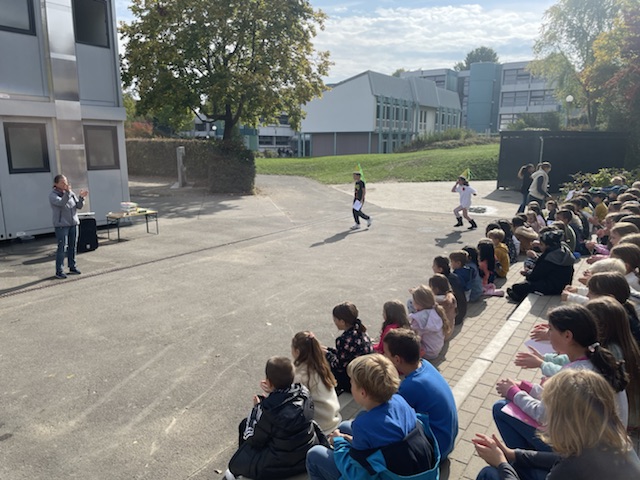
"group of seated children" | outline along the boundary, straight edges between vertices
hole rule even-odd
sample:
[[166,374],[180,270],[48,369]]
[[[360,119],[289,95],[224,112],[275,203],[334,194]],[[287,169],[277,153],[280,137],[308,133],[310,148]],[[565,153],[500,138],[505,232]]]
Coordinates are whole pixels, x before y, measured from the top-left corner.
[[[520,244],[520,252],[527,256],[522,273],[526,280],[507,290],[508,296],[518,303],[530,293],[549,295],[561,294],[564,287],[572,282],[574,259],[589,255],[587,263],[593,264],[608,257],[621,258],[625,264],[627,277],[633,290],[640,288],[637,273],[640,266],[640,252],[630,245],[616,247],[626,239],[629,244],[640,245],[640,237],[635,237],[640,231],[640,182],[635,182],[632,188],[607,190],[573,192],[571,199],[559,206],[554,200],[547,201],[546,221],[536,202],[529,204],[529,223],[523,214],[513,218],[514,235]],[[614,186],[624,181],[617,177],[613,181]],[[534,216],[539,218],[540,222],[534,227]],[[592,236],[598,240],[592,241]]]
[[[417,310],[409,316],[402,301],[391,301],[384,304],[380,342],[373,345],[354,305],[346,301],[333,309],[333,321],[342,334],[336,339],[335,348],[323,347],[312,332],[297,332],[291,343],[292,361],[285,357],[272,357],[267,363],[264,379],[260,385],[265,395],[255,396],[252,412],[240,425],[239,447],[229,463],[225,478],[281,479],[308,471],[310,479],[373,478],[382,471],[388,479],[396,475],[420,479],[436,478],[441,459],[446,459],[453,448],[458,429],[457,410],[451,389],[440,373],[423,357],[435,352],[453,325],[443,308],[438,305],[432,290],[423,285],[412,290],[411,305]],[[354,400],[364,411],[352,421],[341,421],[338,392],[350,391]],[[445,275],[439,275],[434,284],[443,283],[450,301],[456,303]],[[432,331],[432,323],[439,324],[439,331]]]
[[518,352],[514,362],[520,368],[540,368],[544,379],[540,384],[508,378],[497,381],[496,390],[504,398],[494,404],[493,413],[496,426],[502,438],[502,442],[495,436],[478,435],[474,441],[478,454],[491,465],[480,472],[478,479],[559,479],[563,478],[610,479],[640,478],[640,461],[633,449],[626,430],[635,431],[640,427],[640,350],[638,340],[632,333],[633,326],[638,327],[638,319],[634,307],[629,301],[629,288],[621,270],[594,273],[588,276],[589,301],[584,304],[570,302],[548,311],[548,324],[536,325],[530,335],[537,345],[553,352],[543,354],[530,345],[528,352]]

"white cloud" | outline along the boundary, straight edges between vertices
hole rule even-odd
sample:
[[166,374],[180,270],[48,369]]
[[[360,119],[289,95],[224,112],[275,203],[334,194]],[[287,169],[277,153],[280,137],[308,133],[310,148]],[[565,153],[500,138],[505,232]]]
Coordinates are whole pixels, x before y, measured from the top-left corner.
[[[391,73],[400,67],[408,70],[452,67],[457,61],[462,61],[469,51],[479,46],[488,46],[497,51],[501,61],[530,60],[533,56],[531,48],[539,32],[544,11],[553,0],[522,1],[490,0],[475,4],[463,5],[459,2],[439,0],[390,0],[341,0],[312,0],[313,5],[321,8],[329,15],[325,30],[320,32],[315,40],[317,50],[329,50],[334,64],[326,81],[331,84],[367,70]],[[128,9],[131,0],[115,0],[118,20],[130,21],[133,17]],[[120,41],[120,52],[125,51]]]
[[330,51],[334,64],[328,82],[340,81],[367,69],[389,74],[399,68],[410,69],[451,67],[455,63],[464,59],[467,52],[483,44],[496,50],[502,61],[527,60],[533,58],[531,48],[538,33],[542,18],[542,7],[523,12],[522,5],[519,1],[519,8],[508,9],[503,6],[487,10],[479,5],[447,6],[428,8],[379,8],[367,15],[339,16],[328,18],[324,32],[320,32],[315,41],[316,49]]

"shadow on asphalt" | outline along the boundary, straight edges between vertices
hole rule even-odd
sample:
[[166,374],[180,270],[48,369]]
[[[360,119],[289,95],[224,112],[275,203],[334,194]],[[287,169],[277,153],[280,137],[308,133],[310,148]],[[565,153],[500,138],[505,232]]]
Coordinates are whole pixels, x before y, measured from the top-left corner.
[[142,207],[162,212],[162,217],[171,218],[196,218],[202,215],[208,215],[230,210],[236,210],[238,207],[227,204],[234,195],[217,195],[211,194],[203,187],[168,190],[166,186],[158,187],[130,187],[130,199]]
[[358,233],[366,232],[367,230],[349,230],[341,232],[329,237],[322,241],[311,244],[310,248],[318,247],[323,245],[335,243],[344,239],[349,235],[353,234]]
[[462,237],[462,231],[452,231],[442,238],[436,238],[435,241],[436,246],[441,247],[439,248],[444,248],[449,245],[458,243],[462,243],[460,241]]
[[522,195],[520,192],[508,190],[495,190],[484,197],[482,197],[490,200],[519,205],[522,200]]

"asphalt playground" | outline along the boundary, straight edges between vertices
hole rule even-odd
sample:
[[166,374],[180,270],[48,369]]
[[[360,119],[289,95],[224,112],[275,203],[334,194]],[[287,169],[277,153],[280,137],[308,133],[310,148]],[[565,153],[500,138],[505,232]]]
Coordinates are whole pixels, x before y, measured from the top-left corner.
[[[471,182],[479,192],[473,203],[479,230],[454,229],[453,210],[459,197],[450,191],[452,183],[398,183],[368,184],[365,211],[374,218],[372,227],[350,232],[352,185],[327,186],[296,177],[258,176],[255,196],[210,195],[198,188],[170,189],[171,179],[131,179],[131,201],[159,211],[159,235],[147,234],[143,220],[121,229],[122,241],[116,242],[114,230],[99,229],[100,248],[77,256],[81,275],[62,280],[53,279],[55,240],[51,234],[28,242],[0,242],[0,478],[9,480],[70,479],[218,479],[236,447],[238,422],[249,412],[268,356],[290,354],[290,339],[299,330],[312,330],[323,343],[332,345],[337,332],[330,317],[333,306],[347,299],[356,304],[373,338],[380,332],[382,303],[392,299],[406,300],[410,288],[429,279],[433,257],[479,241],[489,220],[512,216],[520,200],[518,192],[495,191],[495,182]],[[47,192],[43,192],[43,208],[47,208]]]

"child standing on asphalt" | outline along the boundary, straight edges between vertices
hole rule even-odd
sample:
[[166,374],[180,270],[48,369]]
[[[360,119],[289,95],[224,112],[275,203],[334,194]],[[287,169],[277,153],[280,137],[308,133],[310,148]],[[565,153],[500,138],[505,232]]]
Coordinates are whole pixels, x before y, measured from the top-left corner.
[[353,178],[355,182],[354,199],[352,207],[352,211],[355,223],[351,228],[351,230],[360,229],[360,217],[367,221],[367,227],[370,227],[373,219],[362,211],[362,207],[365,201],[366,192],[365,183],[361,178],[361,172],[353,172]]
[[472,230],[477,228],[477,224],[473,219],[469,217],[468,210],[471,205],[471,196],[477,194],[477,192],[474,188],[470,187],[468,182],[464,176],[459,176],[451,191],[459,193],[460,197],[460,202],[459,206],[455,208],[453,212],[457,219],[456,227],[463,226],[463,222],[460,211],[464,217],[472,225],[467,229]]

